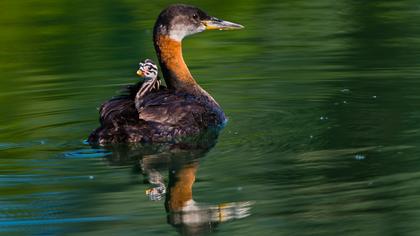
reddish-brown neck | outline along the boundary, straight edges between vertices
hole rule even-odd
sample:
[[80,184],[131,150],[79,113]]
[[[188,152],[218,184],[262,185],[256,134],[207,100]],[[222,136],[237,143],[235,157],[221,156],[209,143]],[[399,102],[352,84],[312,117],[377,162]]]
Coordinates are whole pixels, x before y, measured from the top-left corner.
[[172,39],[168,36],[164,35],[159,35],[155,37],[155,47],[159,60],[165,81],[168,87],[168,88],[191,93],[196,94],[200,88],[196,82],[193,78],[183,58],[182,53],[182,47],[181,42]]
[[167,209],[171,212],[177,212],[182,210],[182,209],[188,201],[192,200],[192,187],[195,180],[195,177],[198,166],[198,163],[194,163],[186,166],[178,170],[174,171],[176,170],[171,171],[169,178],[169,192],[167,193],[166,204]]

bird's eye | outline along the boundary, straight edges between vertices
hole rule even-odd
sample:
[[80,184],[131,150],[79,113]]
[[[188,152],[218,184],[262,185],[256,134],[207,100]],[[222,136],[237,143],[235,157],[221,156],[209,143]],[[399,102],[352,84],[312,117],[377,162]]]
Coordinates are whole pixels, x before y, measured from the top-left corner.
[[198,20],[199,18],[198,14],[194,14],[193,17],[194,19]]

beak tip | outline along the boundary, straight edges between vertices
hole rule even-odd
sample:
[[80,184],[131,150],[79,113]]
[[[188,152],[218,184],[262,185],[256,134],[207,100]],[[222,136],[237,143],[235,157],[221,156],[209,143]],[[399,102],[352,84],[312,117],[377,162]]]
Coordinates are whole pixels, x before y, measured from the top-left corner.
[[229,28],[233,30],[238,29],[242,29],[246,27],[244,26],[243,25],[234,23],[235,24],[231,26],[233,27]]

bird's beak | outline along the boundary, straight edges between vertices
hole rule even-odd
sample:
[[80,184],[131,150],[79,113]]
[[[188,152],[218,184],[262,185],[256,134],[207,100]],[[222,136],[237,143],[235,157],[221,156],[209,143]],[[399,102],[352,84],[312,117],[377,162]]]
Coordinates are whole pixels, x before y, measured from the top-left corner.
[[140,70],[137,70],[136,74],[141,77],[145,76],[144,75],[142,71],[143,70],[138,69]]
[[212,17],[208,20],[205,20],[201,21],[205,26],[207,31],[208,30],[231,30],[240,29],[244,28],[244,26],[232,22],[226,21],[213,17]]

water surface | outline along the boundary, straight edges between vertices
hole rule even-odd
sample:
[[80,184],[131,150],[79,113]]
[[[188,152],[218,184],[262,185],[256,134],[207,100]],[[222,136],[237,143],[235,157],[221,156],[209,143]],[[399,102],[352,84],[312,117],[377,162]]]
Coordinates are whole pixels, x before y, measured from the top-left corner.
[[[221,104],[229,118],[229,123],[220,134],[214,147],[198,152],[169,153],[148,169],[147,159],[135,159],[130,153],[113,150],[93,149],[83,141],[98,124],[98,105],[115,95],[122,86],[136,81],[135,71],[140,60],[146,58],[156,59],[152,43],[152,27],[156,16],[170,1],[32,1],[1,1],[0,10],[0,235],[169,235],[214,233],[218,235],[418,235],[420,214],[420,121],[420,22],[420,3],[408,0],[395,2],[369,1],[187,1],[204,9],[214,16],[246,25],[245,30],[228,32],[208,32],[188,38],[184,43],[184,57],[197,81]],[[192,197],[201,208],[224,217],[210,218],[208,227],[180,227],[165,207],[165,199],[152,200],[144,193],[153,186],[147,180],[156,172],[162,175],[165,185],[180,179],[175,173],[195,173]]]

